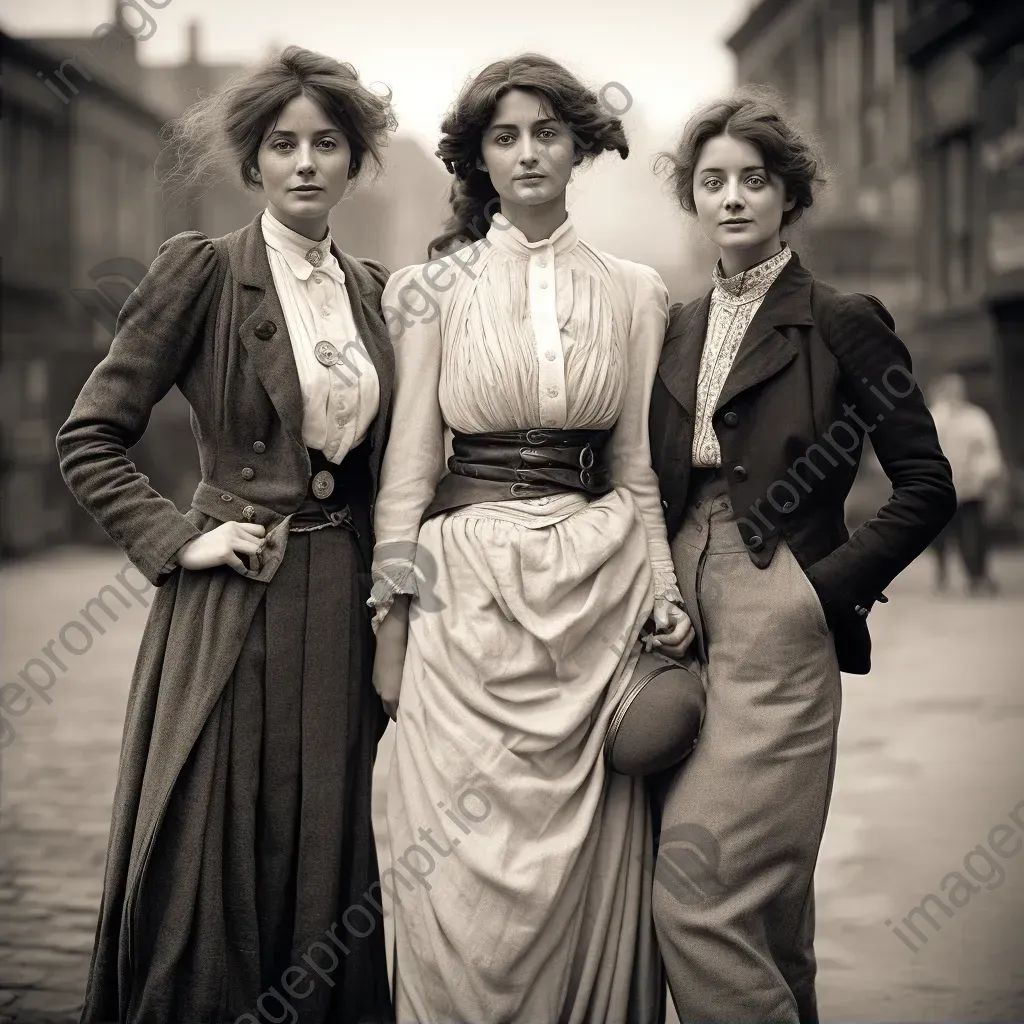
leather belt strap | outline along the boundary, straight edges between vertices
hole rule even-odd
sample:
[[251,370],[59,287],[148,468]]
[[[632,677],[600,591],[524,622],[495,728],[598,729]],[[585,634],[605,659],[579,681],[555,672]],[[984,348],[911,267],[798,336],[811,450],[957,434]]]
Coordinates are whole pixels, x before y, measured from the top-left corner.
[[449,473],[440,480],[434,499],[424,514],[423,521],[438,514],[481,502],[543,497],[574,491],[596,498],[609,492],[611,485],[603,454],[611,431],[605,430],[566,430],[534,428],[527,430],[453,435],[453,455],[448,461]]

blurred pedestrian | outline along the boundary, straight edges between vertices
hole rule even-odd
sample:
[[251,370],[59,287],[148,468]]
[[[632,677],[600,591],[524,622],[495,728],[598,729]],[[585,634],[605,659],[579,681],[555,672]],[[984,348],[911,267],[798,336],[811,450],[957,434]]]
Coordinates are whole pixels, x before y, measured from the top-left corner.
[[[666,324],[667,292],[656,271],[595,250],[577,236],[564,195],[577,165],[606,151],[629,154],[623,126],[571,72],[545,57],[525,55],[489,65],[467,85],[444,123],[439,153],[455,176],[449,231],[430,247],[434,253],[484,227],[486,237],[433,263],[406,268],[389,280],[384,300],[396,341],[396,424],[386,455],[376,513],[375,577],[395,590],[377,599],[375,685],[398,723],[386,810],[392,850],[414,851],[421,882],[395,900],[396,1012],[402,1022],[655,1024],[663,993],[650,913],[651,830],[642,780],[607,772],[603,755],[605,736],[635,660],[629,654],[651,610],[667,640],[682,641],[690,625],[681,611],[648,447],[647,403]],[[389,554],[418,546],[434,567],[429,610],[417,592],[415,559],[396,566]],[[453,457],[445,464],[445,430],[453,431]]]
[[[830,800],[841,702],[841,672],[866,673],[871,665],[866,614],[888,584],[923,550],[954,513],[952,479],[907,353],[883,304],[871,296],[841,293],[813,277],[781,237],[813,201],[820,163],[806,138],[760,93],[742,92],[697,111],[668,161],[677,198],[720,251],[710,291],[689,305],[674,305],[651,403],[652,454],[660,479],[675,566],[706,677],[706,717],[695,751],[668,780],[655,879],[654,914],[673,998],[681,1021],[790,1024],[816,1022],[813,874]],[[891,500],[850,538],[844,524],[844,503],[854,481],[867,433],[893,487]],[[693,870],[695,836],[701,872]]]
[[[388,270],[340,251],[331,236],[327,218],[365,164],[377,163],[394,119],[389,104],[362,86],[350,65],[291,46],[189,110],[175,128],[181,185],[200,183],[215,160],[233,166],[247,187],[264,192],[265,210],[246,227],[216,240],[191,230],[168,239],[122,311],[111,349],[87,382],[58,438],[62,472],[77,498],[158,590],[144,634],[129,700],[98,930],[82,1024],[175,1024],[256,1020],[266,994],[319,966],[323,982],[306,988],[293,1018],[309,1024],[392,1020],[380,907],[369,892],[379,882],[370,811],[372,761],[387,720],[371,687],[372,633],[367,607],[371,509],[390,405],[394,355],[378,303]],[[190,403],[203,477],[185,516],[138,472],[127,454],[143,434],[154,406],[175,384]]]
[[970,594],[996,594],[997,586],[989,574],[988,563],[990,514],[998,501],[1000,485],[1004,482],[1005,469],[995,428],[987,412],[967,399],[965,382],[961,374],[951,373],[938,378],[931,390],[931,409],[942,448],[951,466],[959,505],[953,519],[932,545],[937,567],[936,586],[940,591],[946,588],[949,549],[954,546],[958,549],[967,575]]

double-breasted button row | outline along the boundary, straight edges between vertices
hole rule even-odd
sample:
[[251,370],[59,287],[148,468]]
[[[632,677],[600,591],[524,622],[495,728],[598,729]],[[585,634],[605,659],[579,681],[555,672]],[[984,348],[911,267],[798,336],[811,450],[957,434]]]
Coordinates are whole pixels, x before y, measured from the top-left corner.
[[259,323],[254,330],[255,335],[262,340],[267,340],[276,333],[277,327],[273,321],[267,320]]
[[254,470],[250,467],[244,467],[241,471],[241,476],[243,479],[248,481],[254,479]]
[[723,416],[723,421],[726,426],[734,427],[739,423],[739,418],[736,412],[729,410]]

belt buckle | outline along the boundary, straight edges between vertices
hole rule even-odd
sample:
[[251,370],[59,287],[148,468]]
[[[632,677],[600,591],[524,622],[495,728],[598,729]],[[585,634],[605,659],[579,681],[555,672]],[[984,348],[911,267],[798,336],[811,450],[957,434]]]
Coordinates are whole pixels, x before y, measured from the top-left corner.
[[588,470],[593,467],[595,459],[592,447],[588,442],[581,450],[579,457],[579,464],[582,470]]
[[546,431],[538,429],[531,429],[526,431],[526,440],[529,445],[542,445],[551,440],[550,434]]

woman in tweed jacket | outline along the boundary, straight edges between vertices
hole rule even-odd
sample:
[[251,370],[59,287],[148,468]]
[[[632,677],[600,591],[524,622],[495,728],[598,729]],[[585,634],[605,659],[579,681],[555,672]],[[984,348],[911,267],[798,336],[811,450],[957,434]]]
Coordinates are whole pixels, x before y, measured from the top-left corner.
[[[392,347],[379,309],[386,268],[342,253],[331,241],[327,217],[367,159],[376,162],[393,120],[389,104],[360,85],[352,67],[293,46],[193,108],[176,127],[189,182],[202,175],[208,160],[230,155],[246,186],[266,193],[266,210],[243,229],[215,240],[191,230],[168,240],[122,312],[110,352],[93,372],[58,437],[62,473],[78,499],[158,590],[140,650],[128,704],[102,903],[83,1022],[163,1022],[176,1024],[280,1017],[287,992],[302,1022],[391,1020],[370,806],[372,760],[386,718],[371,686],[372,635],[367,607],[371,511],[387,427],[393,376]],[[190,509],[184,516],[138,472],[126,453],[142,436],[154,405],[176,384],[190,403],[203,476]]]

